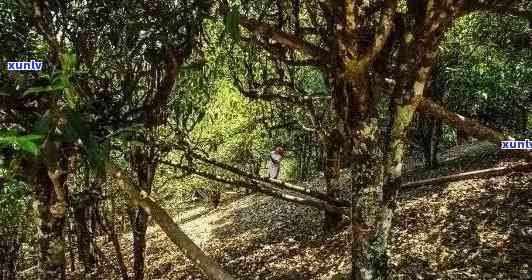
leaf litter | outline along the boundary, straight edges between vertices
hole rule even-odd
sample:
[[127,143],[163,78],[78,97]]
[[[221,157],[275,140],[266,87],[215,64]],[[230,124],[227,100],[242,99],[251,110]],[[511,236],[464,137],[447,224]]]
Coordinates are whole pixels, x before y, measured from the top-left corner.
[[[433,186],[424,187],[401,193],[395,215],[392,233],[390,266],[393,272],[393,279],[532,279],[532,174],[511,174],[488,179],[473,179]],[[235,192],[223,193],[221,205],[217,210],[202,204],[165,206],[192,240],[227,271],[239,279],[304,279],[329,280],[350,279],[350,227],[335,234],[323,234],[320,212],[313,208],[295,205],[281,200],[257,194],[243,196]],[[146,267],[146,279],[207,279],[156,226],[149,226],[147,234]],[[442,156],[442,166],[438,169],[406,173],[407,181],[446,175],[465,171],[511,164],[514,160],[500,158],[490,145],[481,142],[452,149]],[[132,234],[123,234],[121,241],[128,266],[132,263]],[[305,183],[309,187],[322,188],[323,184],[320,179]],[[108,243],[105,250],[112,250]]]

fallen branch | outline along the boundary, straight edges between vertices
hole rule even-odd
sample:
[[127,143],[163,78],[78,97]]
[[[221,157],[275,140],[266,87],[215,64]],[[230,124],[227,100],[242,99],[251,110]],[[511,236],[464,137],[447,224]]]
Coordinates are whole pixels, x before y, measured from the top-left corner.
[[283,192],[282,190],[270,187],[255,180],[249,181],[237,180],[223,177],[213,174],[198,170],[188,166],[182,166],[166,161],[161,161],[162,164],[173,166],[208,179],[222,183],[254,190],[261,193],[294,203],[313,207],[334,213],[340,213],[349,217],[349,211],[346,209],[332,205],[319,199],[302,197]]
[[336,199],[328,195],[327,193],[302,187],[297,185],[285,182],[267,177],[262,177],[251,174],[241,170],[240,169],[228,164],[204,157],[194,152],[190,151],[189,153],[192,157],[201,161],[212,165],[229,171],[233,173],[249,179],[257,183],[265,183],[274,185],[280,188],[310,196],[319,199],[326,201],[336,206],[345,207],[350,207],[350,202],[346,200]]
[[[269,178],[253,176],[230,165],[205,158],[195,153],[190,153],[193,157],[245,177],[248,177],[248,181],[232,179],[197,170],[187,166],[183,166],[167,161],[161,161],[161,163],[182,169],[187,172],[192,173],[211,180],[227,184],[250,189],[294,203],[310,206],[331,212],[340,213],[349,216],[348,211],[344,207],[350,207],[350,202],[343,200],[336,200],[334,204],[320,197],[327,194],[316,191],[307,189],[300,186]],[[499,176],[514,172],[527,172],[532,171],[532,163],[526,163],[507,167],[502,167],[479,170],[440,177],[405,183],[400,185],[400,189],[404,190],[427,185],[432,185],[475,178],[483,178]],[[305,198],[288,194],[282,191],[293,191],[312,197],[310,198]],[[270,187],[267,183],[276,186],[281,188]]]
[[506,167],[499,167],[487,169],[473,171],[456,174],[434,178],[426,179],[418,181],[401,184],[401,188],[403,190],[428,185],[432,185],[451,182],[464,180],[474,178],[482,178],[500,176],[514,172],[532,172],[532,163],[525,163],[523,164],[517,164],[512,166]]
[[212,259],[204,254],[201,250],[179,227],[172,219],[167,212],[151,199],[144,191],[140,191],[138,187],[123,173],[119,167],[109,162],[106,169],[109,175],[115,178],[120,188],[126,193],[133,204],[142,207],[155,221],[167,235],[181,250],[186,256],[202,269],[205,274],[211,279],[220,280],[233,280],[234,278],[221,269]]
[[272,179],[268,177],[258,177],[260,178],[255,180],[257,180],[274,185],[277,187],[280,187],[284,189],[289,190],[303,194],[323,200],[328,202],[336,206],[343,207],[350,207],[350,202],[346,200],[340,199],[336,199],[325,193],[319,191],[306,188],[293,184],[281,181],[282,180]]

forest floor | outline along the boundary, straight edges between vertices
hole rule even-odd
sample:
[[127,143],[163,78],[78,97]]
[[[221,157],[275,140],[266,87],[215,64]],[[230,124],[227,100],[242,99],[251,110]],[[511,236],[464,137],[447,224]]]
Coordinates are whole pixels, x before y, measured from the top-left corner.
[[[419,188],[401,193],[394,221],[392,237],[392,264],[395,279],[532,279],[532,174],[512,174],[489,179],[474,179],[439,185]],[[349,227],[334,235],[325,235],[322,230],[319,211],[309,207],[303,207],[259,194],[243,195],[236,193],[223,193],[221,207],[214,209],[204,203],[179,203],[173,207],[165,206],[182,228],[201,248],[238,279],[348,279],[350,267],[350,248]],[[408,167],[417,170],[407,175],[409,181],[510,164],[512,160],[497,156],[497,147],[483,142],[478,142],[450,149],[441,155],[442,165],[436,170],[420,170],[417,164],[420,160],[413,156]],[[148,229],[148,245],[146,253],[146,279],[206,279],[201,273],[177,248],[156,225]],[[123,234],[122,244],[127,264],[132,263],[131,234]],[[318,179],[303,183],[310,187],[321,188],[324,184]]]

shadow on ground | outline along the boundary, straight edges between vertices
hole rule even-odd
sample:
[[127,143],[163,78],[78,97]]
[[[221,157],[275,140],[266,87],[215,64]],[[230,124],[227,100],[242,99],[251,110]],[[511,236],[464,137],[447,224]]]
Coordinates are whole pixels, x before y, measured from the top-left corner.
[[349,263],[344,261],[347,254],[349,256],[346,231],[335,236],[328,236],[324,234],[321,227],[319,211],[308,207],[295,206],[286,202],[272,198],[259,195],[254,195],[244,198],[250,201],[248,206],[229,210],[230,214],[215,223],[221,225],[213,231],[213,242],[223,244],[217,259],[220,263],[226,264],[226,269],[241,279],[343,279],[341,275]]
[[449,184],[448,186],[435,188],[431,193],[428,188],[419,191],[422,195],[416,192],[404,194],[399,205],[399,210],[394,218],[393,247],[393,261],[396,279],[410,279],[414,276],[419,279],[529,279],[532,274],[532,194],[532,175],[515,174],[504,177],[499,177],[486,180],[468,180]]

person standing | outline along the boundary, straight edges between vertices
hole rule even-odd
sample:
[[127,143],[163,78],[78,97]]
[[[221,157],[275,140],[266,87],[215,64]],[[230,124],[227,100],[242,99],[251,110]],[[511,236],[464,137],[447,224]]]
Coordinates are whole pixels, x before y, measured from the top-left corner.
[[269,178],[276,179],[278,179],[278,177],[280,169],[280,163],[285,153],[284,147],[279,146],[275,148],[275,150],[270,153],[270,159],[268,162],[268,174]]

